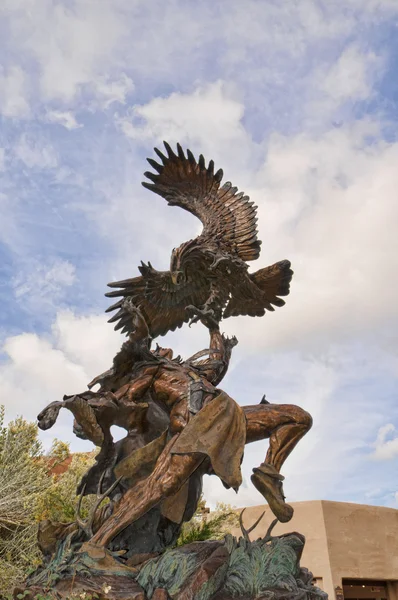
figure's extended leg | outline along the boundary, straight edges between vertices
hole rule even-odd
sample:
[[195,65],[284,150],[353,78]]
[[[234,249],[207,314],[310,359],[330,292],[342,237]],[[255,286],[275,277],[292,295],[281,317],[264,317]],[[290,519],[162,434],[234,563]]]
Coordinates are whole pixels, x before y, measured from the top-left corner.
[[265,460],[259,467],[255,468],[251,479],[254,485],[266,499],[271,509],[280,521],[286,522],[290,520],[293,514],[293,508],[285,503],[282,484],[284,477],[279,473],[284,462],[298,442],[312,426],[312,418],[307,412],[295,405],[282,405],[260,404],[253,406],[245,406],[244,409],[247,421],[247,430],[246,443],[269,438],[269,446]]
[[171,454],[171,450],[178,436],[174,437],[167,445],[160,456],[153,471],[149,476],[127,491],[116,506],[114,512],[103,524],[91,539],[90,543],[104,547],[108,545],[112,539],[127,527],[146,513],[163,499],[176,493],[190,476],[199,466],[207,456],[198,453],[183,455],[177,455]]

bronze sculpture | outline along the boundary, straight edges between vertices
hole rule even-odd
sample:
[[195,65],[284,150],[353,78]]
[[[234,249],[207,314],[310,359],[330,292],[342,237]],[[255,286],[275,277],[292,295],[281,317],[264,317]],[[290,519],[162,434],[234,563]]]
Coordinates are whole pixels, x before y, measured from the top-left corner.
[[[65,563],[96,574],[105,572],[140,580],[133,567],[141,557],[161,552],[175,543],[183,522],[191,518],[198,504],[204,474],[216,474],[226,486],[237,490],[242,482],[240,467],[245,444],[269,438],[269,446],[264,462],[253,469],[252,482],[267,501],[277,520],[290,521],[294,510],[285,502],[280,471],[286,458],[312,425],[311,415],[297,406],[271,404],[263,398],[259,404],[242,407],[218,387],[227,371],[236,338],[228,338],[221,334],[219,324],[222,318],[240,315],[261,316],[274,306],[282,306],[293,274],[286,259],[250,275],[245,261],[257,259],[260,247],[256,230],[256,207],[227,182],[221,188],[222,170],[215,172],[213,162],[206,168],[203,156],[197,163],[189,149],[186,156],[178,144],[176,155],[166,142],[167,157],[155,149],[163,164],[147,159],[157,173],[144,174],[153,182],[144,186],[199,217],[204,225],[203,234],[172,251],[170,271],[159,273],[150,264],[139,267],[142,276],[109,285],[120,289],[106,295],[123,297],[107,311],[119,310],[110,320],[129,337],[113,360],[113,367],[89,383],[89,390],[50,404],[38,415],[39,427],[46,430],[54,424],[61,408],[68,408],[74,415],[74,433],[100,447],[95,464],[85,475],[78,488],[80,496],[97,493],[98,500],[86,523],[78,513],[75,524],[42,523],[39,532],[39,544],[58,581],[65,577]],[[199,321],[209,330],[210,347],[185,360],[173,356],[172,350],[159,347],[151,350],[152,339],[189,321]],[[110,431],[112,424],[126,429],[126,437],[115,444]],[[40,571],[30,582],[41,583],[43,577]],[[108,495],[111,503],[100,508],[101,501]],[[248,541],[248,532],[241,526]]]
[[[148,325],[150,336],[156,337],[182,326],[191,316],[194,321],[199,320],[201,313],[213,316],[217,322],[222,318],[241,315],[262,316],[266,311],[274,311],[274,306],[284,306],[284,301],[279,297],[289,295],[289,286],[293,273],[287,259],[249,275],[247,262],[259,258],[261,242],[257,238],[257,207],[241,192],[229,182],[220,187],[223,174],[221,169],[214,173],[214,164],[211,160],[207,168],[202,154],[197,162],[189,149],[186,158],[181,146],[177,143],[177,156],[167,142],[163,142],[168,156],[154,148],[163,164],[147,159],[157,173],[146,172],[145,176],[153,183],[143,182],[144,187],[164,197],[170,206],[179,206],[195,215],[202,221],[203,230],[200,236],[183,244],[171,252],[170,271],[159,272],[149,263],[138,268],[142,276],[108,284],[121,290],[107,293],[108,297],[130,297],[142,313]],[[119,309],[109,322],[117,322],[115,329],[130,332],[130,319],[123,306],[123,300],[118,300],[107,312]]]

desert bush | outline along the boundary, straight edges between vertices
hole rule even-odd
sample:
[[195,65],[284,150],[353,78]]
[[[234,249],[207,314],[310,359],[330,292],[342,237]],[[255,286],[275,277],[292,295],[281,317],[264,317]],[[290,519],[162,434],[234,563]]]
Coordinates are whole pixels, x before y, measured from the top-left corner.
[[5,414],[4,407],[0,407],[0,595],[9,591],[17,581],[23,577],[28,570],[40,563],[40,555],[36,544],[37,524],[35,520],[40,496],[45,492],[50,483],[42,458],[43,454],[41,443],[38,439],[38,430],[35,424],[26,422],[21,416],[4,427],[4,420]]
[[[48,519],[53,521],[67,523],[74,520],[77,501],[76,492],[76,488],[84,473],[94,464],[96,451],[89,453],[77,453],[73,454],[72,460],[66,471],[60,475],[51,476],[50,484],[43,492],[38,499],[37,504],[37,511],[35,517],[38,521]],[[81,511],[83,518],[96,498],[93,496],[88,496],[83,499],[81,507]],[[59,442],[56,440],[50,453],[51,458],[60,448]],[[69,456],[67,455],[63,460]]]
[[187,544],[197,541],[204,541],[208,539],[221,539],[235,526],[239,524],[239,517],[235,509],[229,505],[222,503],[217,503],[215,511],[208,514],[204,513],[205,501],[201,497],[198,508],[190,522],[184,523],[179,537],[177,541],[177,546],[181,546]]
[[[42,445],[38,438],[37,424],[28,422],[21,417],[5,426],[4,421],[5,414],[4,407],[0,407],[0,597],[4,597],[16,585],[41,563],[41,554],[37,545],[37,530],[39,521],[45,519],[61,522],[71,522],[75,519],[76,487],[84,472],[93,464],[96,451],[88,454],[75,454],[68,469],[59,476],[48,473],[70,456],[69,445],[55,439],[49,453],[44,454]],[[89,496],[82,501],[82,515],[85,516],[94,498]]]

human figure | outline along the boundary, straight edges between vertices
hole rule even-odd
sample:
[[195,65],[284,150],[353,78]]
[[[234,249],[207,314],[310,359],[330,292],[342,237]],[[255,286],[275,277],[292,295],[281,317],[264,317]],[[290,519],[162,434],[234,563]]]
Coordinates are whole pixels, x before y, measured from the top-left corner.
[[127,490],[115,507],[113,513],[102,525],[91,539],[91,543],[106,547],[114,537],[157,505],[176,495],[186,485],[193,473],[207,461],[211,470],[220,477],[224,484],[237,490],[241,482],[240,465],[243,455],[244,444],[263,439],[270,438],[269,448],[263,463],[255,469],[252,478],[253,483],[267,500],[276,517],[281,521],[289,521],[294,511],[285,501],[280,470],[287,457],[312,424],[311,416],[298,406],[262,404],[241,408],[226,394],[216,387],[226,372],[232,347],[220,333],[218,325],[208,322],[211,338],[209,359],[202,361],[172,361],[172,350],[161,350],[162,364],[144,366],[125,389],[125,402],[138,402],[149,392],[156,403],[163,404],[170,416],[170,422],[164,447],[156,458],[152,472]]
[[[230,340],[221,335],[217,324],[205,320],[210,332],[210,348],[183,362],[178,358],[173,361],[171,349],[158,348],[153,352],[149,351],[149,340],[139,312],[130,302],[129,309],[137,324],[138,336],[132,335],[122,348],[123,358],[123,385],[118,389],[120,378],[118,369],[110,370],[96,380],[101,384],[100,392],[87,392],[75,398],[91,397],[100,408],[102,395],[116,408],[111,422],[108,415],[108,427],[114,423],[124,426],[129,422],[133,447],[131,453],[125,452],[119,463],[112,461],[117,476],[123,475],[129,482],[113,508],[113,514],[104,519],[91,541],[105,547],[123,531],[155,507],[160,505],[163,516],[178,524],[186,517],[189,483],[195,473],[197,492],[204,472],[216,473],[227,487],[238,489],[241,482],[240,466],[245,443],[269,438],[270,442],[264,463],[253,470],[252,482],[266,499],[277,518],[282,521],[289,521],[294,511],[284,500],[280,470],[284,461],[301,438],[311,428],[312,418],[302,409],[293,405],[275,405],[263,402],[257,405],[240,407],[226,394],[216,387],[226,373],[235,339]],[[144,410],[151,402],[167,414],[168,424],[162,435],[150,433],[150,423]],[[138,449],[134,435],[144,435]],[[197,360],[207,352],[210,356],[204,360]],[[156,442],[149,453],[151,440]],[[76,423],[77,428],[84,427],[84,423]],[[138,408],[140,419],[134,418]],[[115,388],[115,392],[104,391]]]

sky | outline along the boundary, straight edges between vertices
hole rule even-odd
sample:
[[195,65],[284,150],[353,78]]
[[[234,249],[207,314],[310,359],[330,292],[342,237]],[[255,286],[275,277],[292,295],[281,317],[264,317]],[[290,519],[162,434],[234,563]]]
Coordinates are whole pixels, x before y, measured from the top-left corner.
[[[223,331],[240,339],[222,387],[241,405],[259,403],[264,392],[270,402],[297,404],[312,413],[315,424],[283,466],[287,501],[323,499],[398,507],[398,235],[398,138],[398,3],[394,0],[227,0],[170,0],[3,0],[0,5],[0,402],[5,405],[8,421],[19,415],[32,421],[47,403],[84,390],[91,379],[109,367],[124,338],[106,322],[106,283],[138,275],[138,263],[149,260],[158,270],[168,269],[171,249],[201,232],[200,221],[141,187],[147,158],[164,139],[215,161],[215,167],[257,203],[262,254],[250,267],[253,271],[287,257],[295,273],[286,306],[262,318],[238,317],[222,322]],[[225,490],[216,477],[205,477],[205,497],[211,506],[221,500],[237,506],[262,504],[263,499],[250,482],[251,469],[264,460],[267,441],[247,446],[242,468],[244,481],[239,493]],[[209,345],[205,328],[198,325],[168,335],[160,342],[186,357]],[[91,444],[73,437],[71,415],[63,414],[54,428],[40,435],[46,449],[55,437],[70,442],[73,451],[91,450]]]

